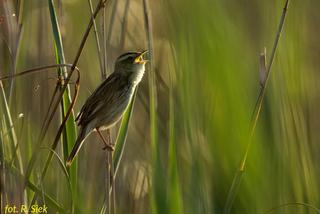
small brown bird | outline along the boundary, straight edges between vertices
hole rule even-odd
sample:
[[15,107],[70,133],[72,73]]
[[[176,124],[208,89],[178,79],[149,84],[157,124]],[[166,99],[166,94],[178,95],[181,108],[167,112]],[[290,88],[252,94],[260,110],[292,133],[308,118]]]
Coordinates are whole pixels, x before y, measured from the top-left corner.
[[[143,59],[143,55],[148,51],[143,51],[141,52],[129,52],[122,55],[117,58],[114,72],[104,81],[97,88],[86,101],[76,119],[77,124],[80,126],[80,131],[75,144],[67,160],[66,165],[70,166],[74,158],[79,151],[86,137],[95,129],[99,134],[101,136],[100,130],[107,129],[111,127],[117,122],[119,121],[129,104],[134,92],[135,88],[139,83],[144,75],[145,65],[148,60]],[[113,151],[113,148],[110,144],[106,144],[106,148]]]

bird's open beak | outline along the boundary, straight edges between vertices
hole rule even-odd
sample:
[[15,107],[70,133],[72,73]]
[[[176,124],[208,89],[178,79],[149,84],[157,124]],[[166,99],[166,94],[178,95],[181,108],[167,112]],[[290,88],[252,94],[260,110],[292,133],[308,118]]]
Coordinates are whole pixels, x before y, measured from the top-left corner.
[[149,60],[144,59],[143,56],[149,51],[147,50],[143,51],[136,57],[136,58],[134,62],[137,64],[146,64]]

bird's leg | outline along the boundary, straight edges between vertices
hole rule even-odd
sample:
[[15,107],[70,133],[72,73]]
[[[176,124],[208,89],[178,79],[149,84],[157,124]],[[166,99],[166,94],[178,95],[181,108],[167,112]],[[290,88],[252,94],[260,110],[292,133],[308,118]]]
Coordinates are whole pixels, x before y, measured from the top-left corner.
[[114,151],[114,149],[113,145],[111,145],[108,141],[107,143],[100,131],[99,128],[96,128],[96,130],[102,140],[105,145],[105,147],[103,147],[103,150],[108,149],[110,151]]
[[107,140],[109,144],[109,145],[114,146],[113,142],[112,142],[110,129],[108,129],[106,130],[107,134]]

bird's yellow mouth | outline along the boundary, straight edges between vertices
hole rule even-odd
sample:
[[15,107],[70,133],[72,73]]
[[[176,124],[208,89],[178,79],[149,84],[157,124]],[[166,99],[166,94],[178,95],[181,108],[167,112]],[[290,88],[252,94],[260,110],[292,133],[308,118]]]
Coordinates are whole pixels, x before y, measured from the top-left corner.
[[146,64],[149,60],[144,59],[143,56],[149,51],[146,50],[144,51],[143,51],[135,58],[134,63],[139,64]]

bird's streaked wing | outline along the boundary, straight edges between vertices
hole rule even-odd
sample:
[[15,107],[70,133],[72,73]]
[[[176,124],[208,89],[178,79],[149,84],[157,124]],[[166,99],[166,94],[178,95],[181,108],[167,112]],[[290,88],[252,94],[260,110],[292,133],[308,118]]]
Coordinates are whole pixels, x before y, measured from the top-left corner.
[[122,75],[114,72],[95,90],[87,100],[81,110],[76,120],[80,126],[88,123],[93,119],[95,118],[97,113],[102,109],[104,108],[108,109],[110,105],[111,106],[112,106],[114,101],[116,101],[119,94],[118,92],[120,92],[122,88],[126,86],[127,84],[120,75]]

